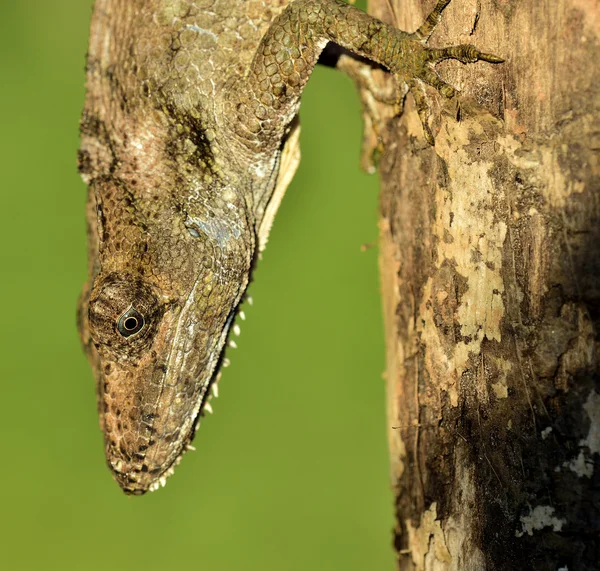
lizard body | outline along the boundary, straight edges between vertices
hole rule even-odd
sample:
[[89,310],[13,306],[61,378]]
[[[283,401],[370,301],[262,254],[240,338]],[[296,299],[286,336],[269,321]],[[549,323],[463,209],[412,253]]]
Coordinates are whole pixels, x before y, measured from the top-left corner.
[[80,172],[89,185],[88,206],[89,279],[83,290],[79,310],[79,330],[96,377],[100,416],[109,468],[126,493],[140,494],[155,488],[170,474],[193,438],[196,422],[205,407],[223,357],[227,336],[246,289],[258,252],[264,247],[275,211],[299,161],[297,113],[302,89],[327,42],[336,43],[389,69],[399,84],[399,99],[412,87],[427,137],[431,142],[421,82],[430,83],[448,97],[454,92],[436,76],[433,65],[443,59],[501,61],[466,45],[438,50],[424,46],[449,0],[442,0],[416,34],[406,34],[338,0],[96,0],[91,30],[87,74],[87,96],[81,124]]

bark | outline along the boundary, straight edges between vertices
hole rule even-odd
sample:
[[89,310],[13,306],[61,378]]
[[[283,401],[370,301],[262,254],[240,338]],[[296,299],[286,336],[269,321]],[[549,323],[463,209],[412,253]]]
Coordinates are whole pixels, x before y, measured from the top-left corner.
[[[600,380],[598,329],[600,322],[600,48],[600,8],[596,0],[453,0],[430,44],[438,46],[469,42],[507,59],[504,65],[443,63],[437,70],[462,93],[449,103],[430,90],[435,148],[426,146],[410,95],[403,118],[389,119],[382,134],[381,269],[387,344],[388,417],[392,481],[396,495],[395,545],[401,570],[595,570],[600,568],[600,470]],[[390,4],[394,4],[398,28],[414,31],[434,4],[433,0],[371,0],[370,12],[391,23]]]

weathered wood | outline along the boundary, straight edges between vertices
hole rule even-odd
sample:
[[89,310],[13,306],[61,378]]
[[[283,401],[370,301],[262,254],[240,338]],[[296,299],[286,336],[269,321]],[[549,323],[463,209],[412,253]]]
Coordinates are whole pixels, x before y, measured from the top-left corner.
[[[595,570],[600,568],[600,499],[599,495],[600,405],[598,330],[600,323],[600,8],[597,1],[575,0],[453,0],[431,45],[470,43],[507,59],[503,65],[445,63],[438,68],[443,78],[461,90],[461,96],[447,103],[431,91],[435,148],[427,146],[410,96],[404,117],[389,121],[383,134],[385,151],[380,166],[382,179],[381,266],[387,341],[388,414],[392,480],[396,493],[397,528],[395,538],[400,570]],[[391,23],[390,4],[394,5],[400,29],[415,30],[433,4],[433,0],[371,0],[371,13]]]

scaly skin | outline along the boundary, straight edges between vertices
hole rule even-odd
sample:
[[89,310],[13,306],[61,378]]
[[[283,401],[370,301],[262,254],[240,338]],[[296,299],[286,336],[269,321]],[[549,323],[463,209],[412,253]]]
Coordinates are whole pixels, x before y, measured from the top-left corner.
[[80,334],[97,378],[100,422],[105,435],[106,458],[115,478],[126,493],[142,494],[165,480],[193,438],[196,423],[205,408],[221,362],[230,326],[244,295],[257,253],[264,245],[273,216],[297,163],[297,113],[302,89],[328,40],[388,67],[399,85],[398,100],[412,87],[428,141],[434,142],[426,125],[427,109],[420,88],[422,82],[430,83],[448,97],[455,93],[436,76],[432,65],[443,59],[502,61],[468,46],[432,50],[424,46],[449,0],[442,0],[416,34],[402,32],[336,0],[195,0],[96,0],[92,22],[87,77],[87,97],[81,125],[80,171],[89,186],[88,205],[89,280],[82,293],[79,311]]

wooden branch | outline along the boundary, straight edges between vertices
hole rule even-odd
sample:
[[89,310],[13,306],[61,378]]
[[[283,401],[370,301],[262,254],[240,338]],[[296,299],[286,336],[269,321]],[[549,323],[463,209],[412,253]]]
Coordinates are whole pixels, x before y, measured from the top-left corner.
[[[449,103],[430,90],[435,148],[427,146],[410,97],[403,118],[388,120],[383,136],[385,150],[380,165],[382,179],[381,264],[387,343],[388,416],[392,482],[396,493],[397,526],[395,540],[400,570],[590,570],[600,568],[600,505],[598,460],[600,452],[600,375],[598,355],[600,308],[600,9],[597,2],[540,0],[453,0],[430,44],[437,46],[470,43],[507,59],[504,65],[443,63],[437,70],[462,93]],[[372,0],[370,12],[393,23],[389,5],[393,4],[400,29],[415,30],[433,5],[433,0]]]

